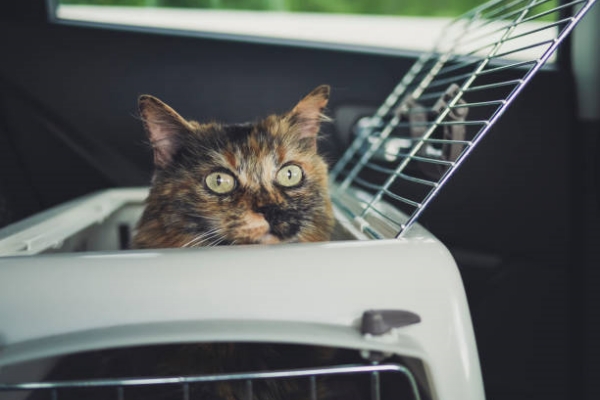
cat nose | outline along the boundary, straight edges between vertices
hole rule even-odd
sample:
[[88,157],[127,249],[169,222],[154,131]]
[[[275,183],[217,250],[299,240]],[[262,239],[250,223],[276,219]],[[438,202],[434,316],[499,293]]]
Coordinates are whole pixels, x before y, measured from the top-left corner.
[[262,214],[269,224],[276,224],[280,222],[283,214],[280,208],[275,205],[271,204],[265,206],[257,207],[255,212]]

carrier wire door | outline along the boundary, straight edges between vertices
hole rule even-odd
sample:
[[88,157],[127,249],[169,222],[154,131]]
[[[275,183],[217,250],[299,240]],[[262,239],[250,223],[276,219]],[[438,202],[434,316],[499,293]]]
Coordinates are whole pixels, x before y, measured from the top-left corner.
[[442,32],[433,51],[421,56],[372,116],[361,119],[355,127],[355,139],[331,172],[334,202],[362,232],[372,238],[400,237],[410,228],[450,178],[542,66],[554,56],[556,50],[596,0],[575,0],[556,6],[556,2],[548,0],[494,0],[476,8],[451,22]]
[[[28,382],[16,384],[0,384],[0,391],[42,391],[46,393],[49,400],[61,400],[61,394],[67,394],[71,400],[70,390],[77,390],[77,394],[84,397],[98,389],[106,389],[102,392],[107,400],[128,400],[127,394],[133,392],[140,388],[171,388],[167,393],[168,399],[189,400],[195,398],[195,386],[220,382],[237,382],[244,385],[244,400],[253,400],[255,396],[253,389],[254,382],[282,379],[300,379],[304,381],[307,400],[319,400],[318,387],[320,378],[347,375],[358,378],[366,374],[370,380],[370,393],[369,400],[382,400],[380,375],[385,373],[395,375],[397,379],[402,379],[406,380],[411,400],[421,400],[416,379],[408,368],[397,364],[383,364],[379,365],[351,365],[332,367],[278,371],[187,376],[181,377],[176,376],[162,377],[111,379],[93,379],[76,381]],[[138,399],[140,394],[136,393],[134,398]]]

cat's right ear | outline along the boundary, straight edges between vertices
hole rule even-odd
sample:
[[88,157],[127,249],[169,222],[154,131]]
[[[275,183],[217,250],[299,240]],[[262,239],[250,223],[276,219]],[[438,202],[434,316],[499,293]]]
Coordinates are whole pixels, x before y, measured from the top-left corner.
[[323,112],[329,100],[330,88],[328,85],[321,85],[304,97],[292,110],[288,115],[291,121],[297,126],[299,134],[299,138],[304,139],[310,139],[316,149],[317,136],[319,132],[321,122],[330,120]]
[[193,129],[190,123],[180,116],[177,112],[157,98],[150,95],[141,95],[138,100],[138,105],[140,116],[154,152],[154,163],[156,167],[163,168],[169,164],[177,151],[181,143],[181,134]]

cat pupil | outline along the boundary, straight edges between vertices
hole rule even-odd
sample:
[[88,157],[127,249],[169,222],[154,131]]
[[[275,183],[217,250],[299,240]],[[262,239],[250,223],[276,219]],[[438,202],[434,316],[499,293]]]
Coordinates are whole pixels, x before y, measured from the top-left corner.
[[287,176],[290,181],[292,177],[292,173],[291,169],[288,169],[287,172]]
[[222,180],[221,175],[217,175],[216,182],[218,186],[220,186],[222,182]]

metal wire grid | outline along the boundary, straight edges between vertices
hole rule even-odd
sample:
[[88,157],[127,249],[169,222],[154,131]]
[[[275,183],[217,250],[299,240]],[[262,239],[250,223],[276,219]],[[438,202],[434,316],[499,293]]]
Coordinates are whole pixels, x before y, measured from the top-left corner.
[[[101,388],[113,388],[114,400],[127,400],[127,390],[136,387],[167,386],[165,385],[178,386],[181,400],[190,400],[190,385],[211,383],[240,381],[244,382],[244,400],[254,400],[253,382],[260,380],[267,380],[287,378],[307,378],[307,399],[318,400],[318,377],[323,376],[359,374],[370,374],[370,400],[381,400],[381,390],[380,373],[393,373],[405,378],[410,388],[412,399],[421,400],[416,379],[410,370],[402,365],[394,364],[382,364],[380,365],[353,365],[307,369],[245,373],[240,373],[205,375],[164,377],[111,379],[98,379],[67,381],[41,382],[31,382],[11,384],[0,383],[0,392],[19,391],[47,391],[51,400],[60,400],[61,391],[67,389],[82,389],[91,390]],[[81,398],[85,398],[85,394],[80,392]]]
[[[420,57],[372,117],[361,119],[356,127],[356,138],[331,172],[334,201],[361,230],[372,238],[399,237],[410,227],[474,148],[595,2],[595,0],[576,0],[557,6],[550,0],[493,0],[452,21],[443,31],[433,51]],[[358,205],[350,206],[347,200],[354,187],[364,194]],[[392,204],[404,212],[391,214],[386,203]],[[383,223],[389,229],[379,229]]]

